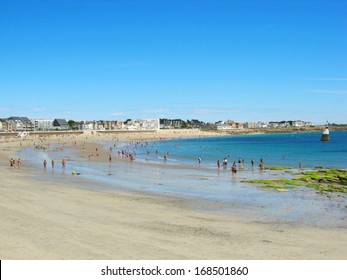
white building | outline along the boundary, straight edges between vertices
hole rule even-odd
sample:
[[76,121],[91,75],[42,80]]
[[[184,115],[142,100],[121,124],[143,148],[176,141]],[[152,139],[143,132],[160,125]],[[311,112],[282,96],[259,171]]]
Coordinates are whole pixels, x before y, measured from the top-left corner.
[[140,119],[136,120],[132,120],[127,122],[125,126],[125,129],[130,130],[159,130],[160,128],[160,120],[158,119]]
[[138,130],[139,129],[137,125],[126,125],[125,128],[127,130]]
[[268,122],[264,122],[258,121],[260,122],[247,122],[244,124],[244,128],[265,128],[269,127],[269,123]]
[[244,123],[244,128],[248,129],[255,128],[256,128],[256,123],[254,122],[248,122]]
[[290,122],[286,121],[283,121],[279,122],[270,122],[268,127],[273,128],[286,128],[291,126]]
[[260,122],[254,123],[256,122],[248,122],[244,124],[244,127],[247,128],[279,128],[296,127],[300,127],[311,126],[313,122],[309,122],[297,120],[298,121],[289,121],[269,122]]
[[298,121],[294,121],[292,124],[292,126],[297,127],[299,127],[312,126],[312,122],[309,122],[297,120]]
[[33,119],[32,122],[33,122],[35,131],[45,131],[52,130],[53,128],[53,120],[34,119]]
[[234,130],[234,127],[228,124],[216,124],[216,129],[219,130]]
[[94,130],[94,122],[86,121],[81,121],[79,124],[79,130],[87,130],[89,131]]
[[138,120],[140,125],[140,129],[151,130],[159,130],[160,128],[160,120],[158,119],[144,119],[142,120]]

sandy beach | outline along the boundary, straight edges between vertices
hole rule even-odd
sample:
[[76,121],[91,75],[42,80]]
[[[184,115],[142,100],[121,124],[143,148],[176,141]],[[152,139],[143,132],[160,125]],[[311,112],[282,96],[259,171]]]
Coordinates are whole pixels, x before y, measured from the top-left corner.
[[[135,132],[111,134],[88,134],[44,137],[31,136],[25,139],[7,138],[0,138],[0,200],[1,215],[0,226],[1,235],[0,244],[0,259],[174,259],[338,259],[347,259],[347,230],[343,228],[324,228],[289,223],[263,222],[237,217],[229,214],[204,211],[191,207],[193,202],[188,199],[137,192],[100,191],[75,188],[65,181],[49,182],[40,179],[40,175],[25,167],[25,158],[21,170],[9,168],[9,160],[16,157],[16,152],[20,149],[39,144],[57,143],[80,147],[85,144],[86,155],[91,153],[95,148],[95,142],[107,140],[145,140],[193,137],[203,137],[216,135],[215,133],[190,130],[183,131],[162,131],[154,133],[141,133]],[[107,157],[107,151],[100,150],[99,160]]]

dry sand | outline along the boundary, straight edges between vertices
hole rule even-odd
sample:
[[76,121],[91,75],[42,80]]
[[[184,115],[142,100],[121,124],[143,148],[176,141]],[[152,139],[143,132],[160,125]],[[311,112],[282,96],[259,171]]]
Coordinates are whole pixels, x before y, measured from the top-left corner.
[[[239,219],[230,215],[199,211],[191,208],[188,200],[128,192],[106,192],[78,189],[60,183],[48,184],[29,176],[28,170],[10,170],[8,166],[9,159],[15,156],[15,151],[32,143],[63,142],[72,143],[76,141],[79,146],[82,142],[106,139],[113,139],[114,135],[91,136],[81,135],[72,139],[66,136],[62,138],[57,137],[40,141],[36,139],[16,140],[0,140],[0,172],[1,176],[0,187],[0,230],[1,234],[0,245],[0,259],[7,259],[347,259],[347,229],[333,228],[329,229],[278,223],[262,223]],[[116,136],[120,139],[142,139],[196,136],[201,134],[197,131],[194,133],[158,133],[152,136],[132,133]]]

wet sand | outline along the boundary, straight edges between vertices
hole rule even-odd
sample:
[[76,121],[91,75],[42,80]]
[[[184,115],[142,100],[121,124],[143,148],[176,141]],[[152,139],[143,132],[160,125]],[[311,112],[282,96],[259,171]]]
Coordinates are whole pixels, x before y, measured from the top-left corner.
[[[174,197],[150,194],[142,192],[104,190],[100,191],[75,188],[64,180],[55,182],[40,180],[41,173],[25,167],[25,158],[21,170],[9,170],[9,159],[14,157],[17,150],[25,147],[32,146],[34,142],[44,144],[55,143],[80,146],[86,141],[91,142],[88,152],[94,150],[94,141],[105,140],[113,140],[114,135],[90,136],[81,135],[73,138],[66,137],[41,140],[33,139],[18,140],[8,139],[1,139],[0,148],[1,171],[0,193],[2,217],[0,221],[1,238],[0,243],[0,259],[7,259],[347,259],[347,229],[338,227],[324,228],[291,223],[267,222],[241,218],[227,213],[200,210],[191,206],[195,203],[203,204],[206,202]],[[128,139],[151,139],[131,134]],[[176,136],[165,134],[163,138]],[[155,139],[160,139],[161,135],[155,135]]]

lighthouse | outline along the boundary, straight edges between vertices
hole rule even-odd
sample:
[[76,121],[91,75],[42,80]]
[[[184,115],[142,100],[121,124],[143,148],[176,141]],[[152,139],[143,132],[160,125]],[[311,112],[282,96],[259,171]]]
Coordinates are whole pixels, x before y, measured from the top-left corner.
[[325,128],[325,129],[322,134],[321,141],[329,141],[330,139],[328,125],[328,121]]

